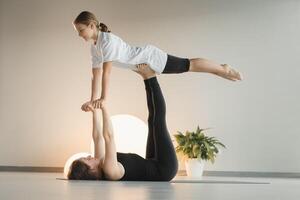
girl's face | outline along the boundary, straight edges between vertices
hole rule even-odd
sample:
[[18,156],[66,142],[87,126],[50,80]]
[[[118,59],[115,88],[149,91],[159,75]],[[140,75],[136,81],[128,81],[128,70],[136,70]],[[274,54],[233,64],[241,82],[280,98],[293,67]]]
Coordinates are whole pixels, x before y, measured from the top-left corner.
[[87,26],[88,25],[78,23],[74,25],[79,35],[79,37],[81,37],[86,41],[87,41],[91,40],[94,33],[93,24],[91,23]]

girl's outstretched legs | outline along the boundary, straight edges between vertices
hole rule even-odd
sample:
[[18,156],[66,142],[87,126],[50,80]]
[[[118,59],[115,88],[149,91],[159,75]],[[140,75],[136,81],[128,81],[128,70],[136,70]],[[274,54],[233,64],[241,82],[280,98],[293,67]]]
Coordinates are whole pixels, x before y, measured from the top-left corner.
[[228,65],[226,64],[219,64],[213,61],[201,58],[194,58],[192,59],[188,59],[190,60],[190,64],[189,71],[192,72],[200,72],[211,73],[226,79],[234,81],[241,80],[242,80],[242,77],[240,73]]

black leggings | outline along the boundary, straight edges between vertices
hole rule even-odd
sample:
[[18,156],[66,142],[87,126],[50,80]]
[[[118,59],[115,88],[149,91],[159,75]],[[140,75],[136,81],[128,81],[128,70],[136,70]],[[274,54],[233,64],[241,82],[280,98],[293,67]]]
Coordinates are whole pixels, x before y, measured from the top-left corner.
[[167,129],[166,120],[166,107],[164,99],[159,85],[155,76],[144,81],[146,90],[147,98],[147,103],[149,111],[148,125],[149,129],[148,133],[146,153],[146,158],[141,157],[137,154],[131,153],[125,153],[117,152],[117,157],[118,161],[122,164],[125,170],[125,175],[119,180],[124,181],[169,181],[174,178],[177,172],[178,168],[178,163],[175,151],[169,133]]
[[160,87],[156,77],[144,80],[146,90],[147,98],[147,103],[149,112],[148,123],[148,133],[146,153],[146,159],[150,159],[155,162],[159,172],[161,180],[170,180],[176,175],[178,168],[178,163],[174,147],[171,140],[167,127],[166,122],[166,107],[164,98]]
[[190,68],[190,60],[188,58],[184,58],[173,56],[168,54],[167,56],[167,60],[166,65],[162,73],[164,74],[168,74],[181,73],[188,72]]

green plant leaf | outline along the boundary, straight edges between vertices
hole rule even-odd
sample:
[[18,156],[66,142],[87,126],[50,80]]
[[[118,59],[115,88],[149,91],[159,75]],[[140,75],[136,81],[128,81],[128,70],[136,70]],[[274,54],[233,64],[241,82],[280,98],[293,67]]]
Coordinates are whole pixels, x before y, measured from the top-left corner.
[[219,153],[219,149],[216,147],[219,146],[225,148],[226,148],[224,144],[223,144],[214,137],[209,137],[204,134],[204,130],[208,130],[206,129],[201,129],[198,125],[197,128],[195,132],[188,131],[188,130],[183,134],[182,132],[178,131],[177,132],[174,136],[177,143],[176,152],[180,152],[185,155],[189,158],[200,158],[204,160],[208,160],[212,162],[212,164],[215,160],[216,154]]

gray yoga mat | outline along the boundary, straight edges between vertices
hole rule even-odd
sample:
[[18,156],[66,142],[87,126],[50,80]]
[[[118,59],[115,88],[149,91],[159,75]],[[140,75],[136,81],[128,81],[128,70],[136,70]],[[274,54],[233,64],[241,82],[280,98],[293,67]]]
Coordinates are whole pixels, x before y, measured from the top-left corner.
[[[239,181],[221,180],[208,180],[186,179],[175,179],[169,182],[172,183],[195,183],[212,184],[271,184],[268,182],[263,182],[245,181]],[[69,181],[68,179],[62,178],[55,178],[58,180],[62,180]],[[79,181],[84,181],[82,180],[76,180]],[[73,179],[72,181],[74,181]]]

